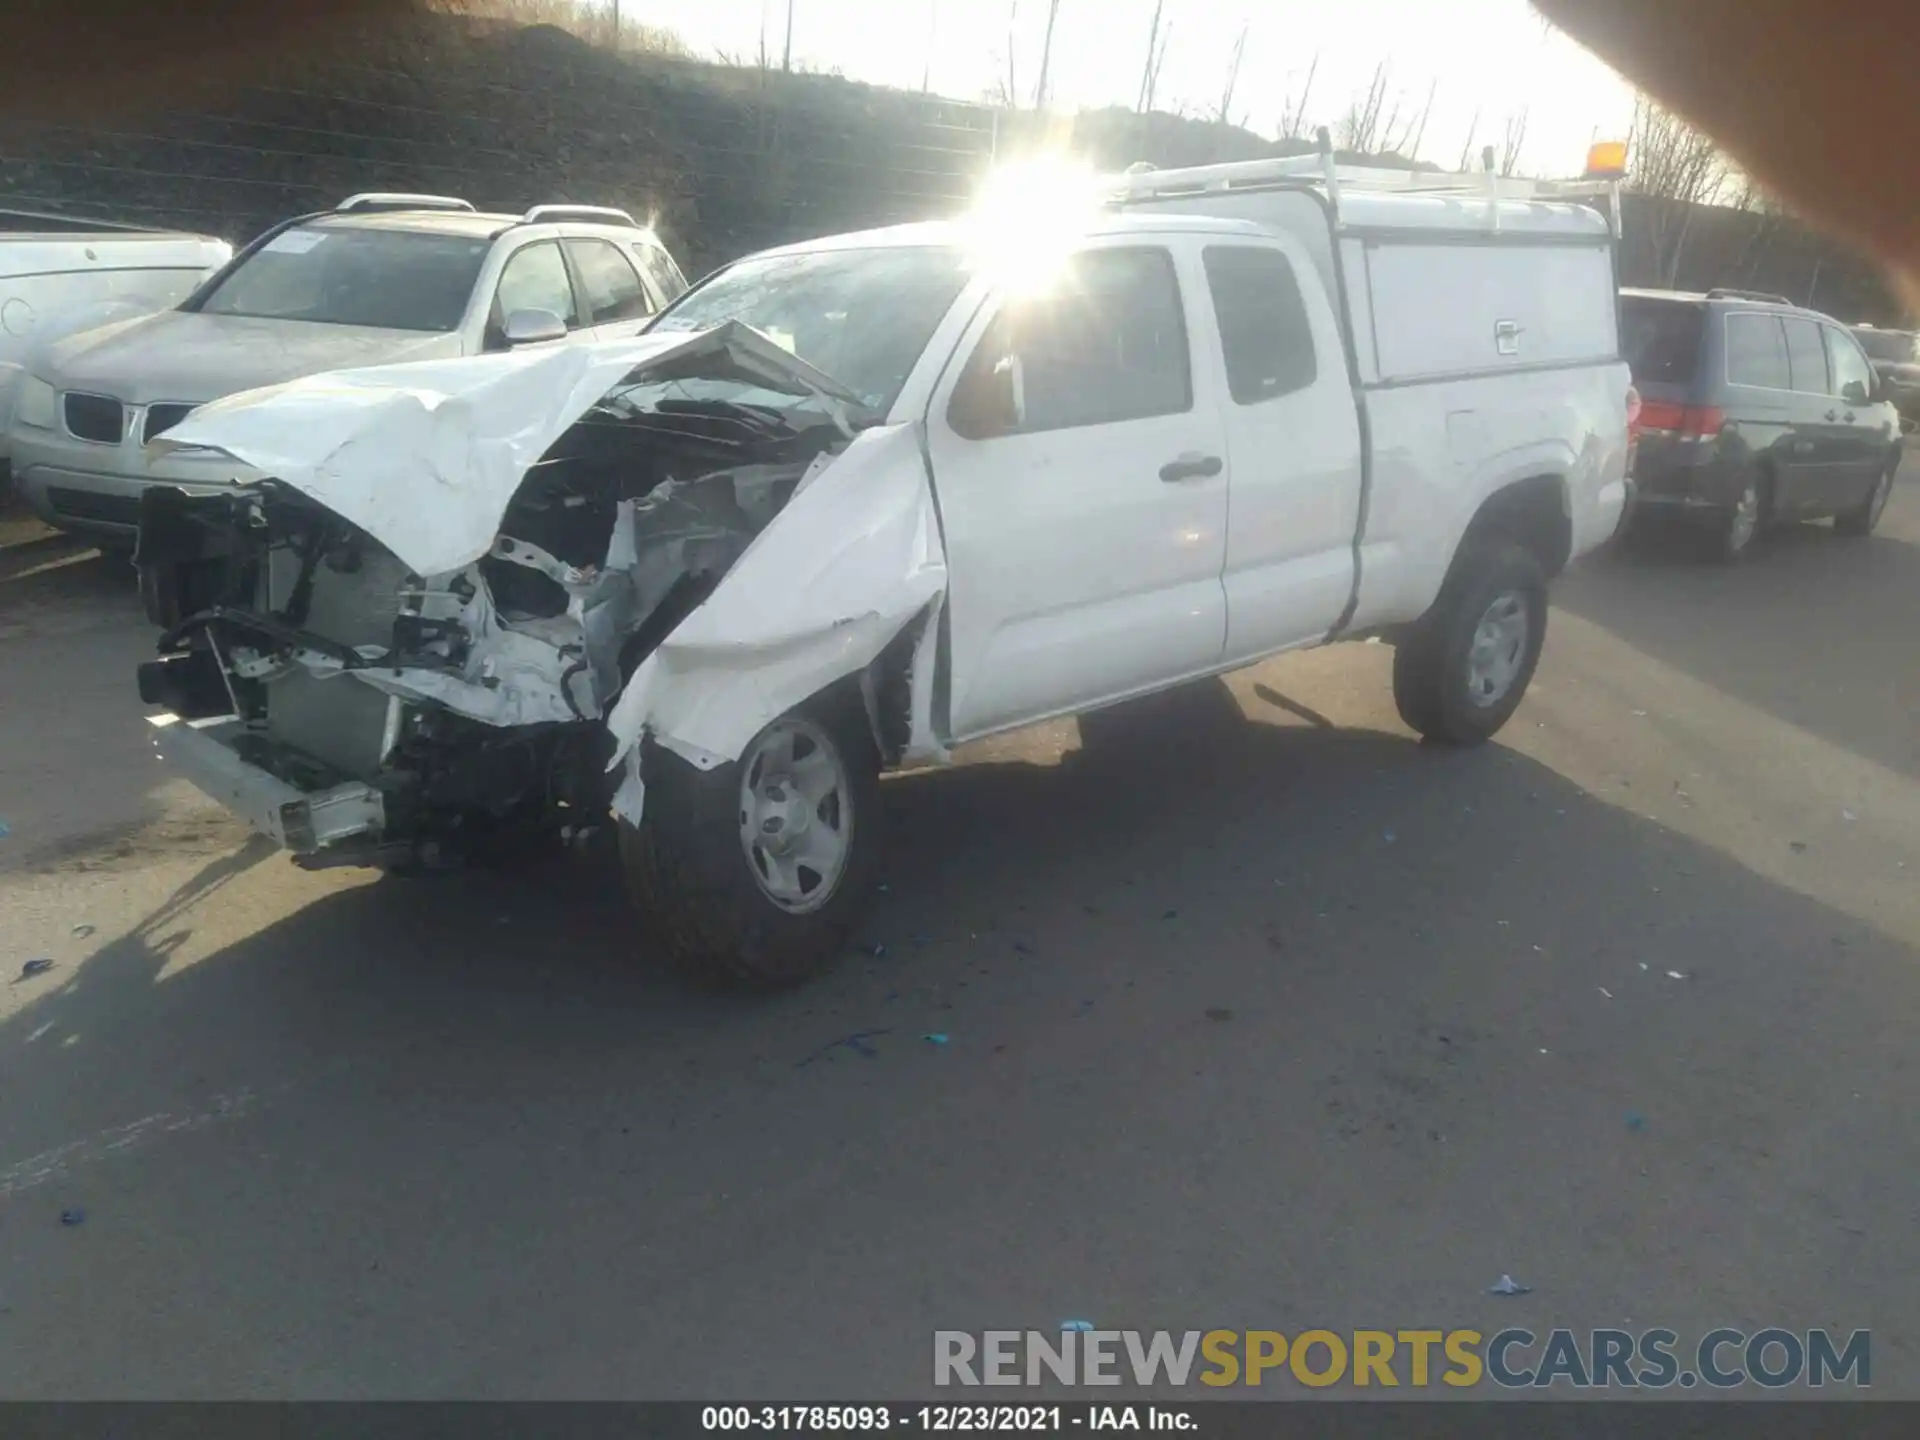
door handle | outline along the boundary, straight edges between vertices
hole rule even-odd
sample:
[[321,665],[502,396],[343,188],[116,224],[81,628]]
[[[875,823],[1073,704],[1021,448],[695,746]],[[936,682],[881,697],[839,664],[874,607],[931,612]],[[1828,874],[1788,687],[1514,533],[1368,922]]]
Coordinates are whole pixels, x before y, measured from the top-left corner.
[[1191,479],[1216,477],[1223,472],[1224,464],[1220,457],[1188,452],[1162,466],[1159,473],[1161,481],[1169,483],[1176,483]]
[[1835,410],[1829,410],[1825,415],[1825,420],[1830,423],[1837,421],[1838,415]]
[[1855,413],[1850,411],[1844,414],[1844,421],[1847,423],[1854,423],[1855,419]]

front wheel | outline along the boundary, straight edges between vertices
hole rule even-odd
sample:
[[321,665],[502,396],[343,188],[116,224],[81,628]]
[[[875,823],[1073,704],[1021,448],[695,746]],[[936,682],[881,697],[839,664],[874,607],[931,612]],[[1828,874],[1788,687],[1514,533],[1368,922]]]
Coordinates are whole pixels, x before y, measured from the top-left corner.
[[1517,709],[1533,676],[1544,640],[1548,614],[1546,578],[1536,558],[1524,547],[1479,547],[1462,557],[1430,612],[1396,649],[1393,676],[1394,699],[1404,721],[1417,732],[1436,741],[1464,745],[1481,743],[1498,731]]
[[843,949],[869,903],[879,877],[883,849],[879,761],[861,706],[821,699],[781,716],[757,735],[737,762],[703,772],[661,747],[649,747],[644,758],[646,787],[641,825],[619,827],[620,854],[630,889],[670,959],[702,978],[763,989],[795,984],[823,970]]

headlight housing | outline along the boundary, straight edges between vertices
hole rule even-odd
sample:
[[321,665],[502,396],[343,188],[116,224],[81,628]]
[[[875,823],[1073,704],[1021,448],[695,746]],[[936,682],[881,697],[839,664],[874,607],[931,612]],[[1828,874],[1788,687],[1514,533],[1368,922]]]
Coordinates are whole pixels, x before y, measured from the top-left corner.
[[55,386],[31,374],[22,376],[15,394],[14,417],[20,424],[42,429],[54,429],[58,423],[58,398]]

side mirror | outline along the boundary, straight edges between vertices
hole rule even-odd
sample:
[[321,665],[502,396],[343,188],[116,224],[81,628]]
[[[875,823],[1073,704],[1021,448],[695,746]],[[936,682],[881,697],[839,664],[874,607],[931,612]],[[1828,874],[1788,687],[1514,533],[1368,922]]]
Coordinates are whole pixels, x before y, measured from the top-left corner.
[[1017,355],[1004,355],[991,367],[970,368],[954,391],[949,411],[949,421],[956,433],[967,439],[984,440],[1014,433],[1021,428],[1024,418],[1020,360]]
[[512,312],[507,316],[504,327],[504,337],[509,347],[549,342],[565,338],[568,332],[564,319],[552,312],[540,309],[520,309]]
[[1848,382],[1842,387],[1841,398],[1849,404],[1858,405],[1865,405],[1870,403],[1868,387],[1865,383],[1857,380]]

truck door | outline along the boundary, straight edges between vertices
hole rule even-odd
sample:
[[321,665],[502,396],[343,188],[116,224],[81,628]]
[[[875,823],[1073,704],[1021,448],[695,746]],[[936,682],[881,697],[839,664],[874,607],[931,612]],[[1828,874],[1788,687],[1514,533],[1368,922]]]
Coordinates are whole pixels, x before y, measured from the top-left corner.
[[1190,320],[1208,302],[1192,256],[1129,239],[1082,249],[1037,293],[989,302],[959,346],[959,359],[932,396],[927,439],[948,559],[949,725],[957,740],[1144,690],[1214,668],[1221,655],[1226,623],[1222,586],[1228,482],[1213,367],[1195,364]]
[[1202,259],[1218,343],[1205,346],[1208,362],[1220,367],[1230,484],[1230,518],[1223,580],[1227,606],[1226,660],[1242,660],[1324,637],[1340,618],[1351,594],[1362,479],[1358,417],[1336,321],[1303,251],[1295,256],[1275,243],[1222,240],[1205,244]]

